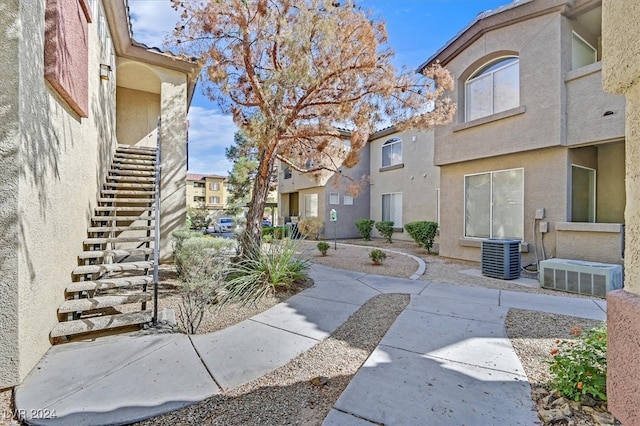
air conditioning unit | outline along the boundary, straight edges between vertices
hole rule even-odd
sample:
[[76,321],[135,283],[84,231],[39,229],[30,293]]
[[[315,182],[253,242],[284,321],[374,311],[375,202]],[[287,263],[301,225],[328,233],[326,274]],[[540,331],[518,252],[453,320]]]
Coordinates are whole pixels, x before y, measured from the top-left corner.
[[511,280],[519,278],[521,266],[521,259],[519,247],[521,242],[517,240],[506,240],[490,239],[482,241],[481,250],[481,270],[483,275],[494,278]]
[[605,297],[607,292],[613,290],[623,288],[623,270],[621,265],[562,259],[549,259],[540,262],[540,269],[539,276],[541,287],[569,292],[601,297]]

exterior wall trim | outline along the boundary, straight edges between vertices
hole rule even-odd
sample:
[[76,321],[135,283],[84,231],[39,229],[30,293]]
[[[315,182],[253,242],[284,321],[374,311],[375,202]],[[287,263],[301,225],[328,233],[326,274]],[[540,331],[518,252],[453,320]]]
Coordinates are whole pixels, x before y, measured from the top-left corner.
[[576,222],[557,222],[555,225],[557,231],[586,232],[618,233],[622,233],[624,229],[624,224],[618,223],[598,223]]
[[602,63],[603,62],[600,61],[569,71],[565,74],[565,83],[585,76],[599,72],[602,70]]
[[453,125],[453,133],[461,131],[507,118],[518,115],[526,113],[526,105],[521,105],[521,106],[504,111],[474,120],[468,122],[460,123]]

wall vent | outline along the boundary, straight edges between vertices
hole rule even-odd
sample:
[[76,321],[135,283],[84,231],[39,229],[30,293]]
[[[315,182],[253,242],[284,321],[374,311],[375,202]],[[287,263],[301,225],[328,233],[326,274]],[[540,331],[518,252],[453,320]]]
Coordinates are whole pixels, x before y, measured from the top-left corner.
[[540,283],[542,287],[557,290],[600,297],[604,298],[609,291],[623,288],[623,271],[621,265],[562,259],[549,259],[540,262]]
[[521,258],[519,249],[520,241],[516,240],[507,240],[489,239],[482,241],[481,250],[481,269],[483,275],[494,278],[511,280],[519,278],[521,266]]

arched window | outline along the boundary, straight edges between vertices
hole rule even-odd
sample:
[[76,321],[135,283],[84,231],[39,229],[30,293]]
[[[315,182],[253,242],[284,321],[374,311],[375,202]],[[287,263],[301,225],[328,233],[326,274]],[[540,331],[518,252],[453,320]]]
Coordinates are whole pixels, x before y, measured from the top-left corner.
[[519,94],[519,57],[503,57],[485,64],[472,74],[465,84],[465,121],[470,121],[513,108],[518,107],[520,103]]
[[382,147],[382,167],[386,167],[391,166],[402,163],[402,140],[399,138],[391,138],[384,143]]

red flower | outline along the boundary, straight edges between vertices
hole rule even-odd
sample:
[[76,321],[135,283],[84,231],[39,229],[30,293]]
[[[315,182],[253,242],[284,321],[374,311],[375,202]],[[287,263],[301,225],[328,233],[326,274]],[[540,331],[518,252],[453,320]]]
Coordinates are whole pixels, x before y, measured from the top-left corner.
[[552,350],[551,349],[550,355],[554,356],[560,351],[557,348]]

